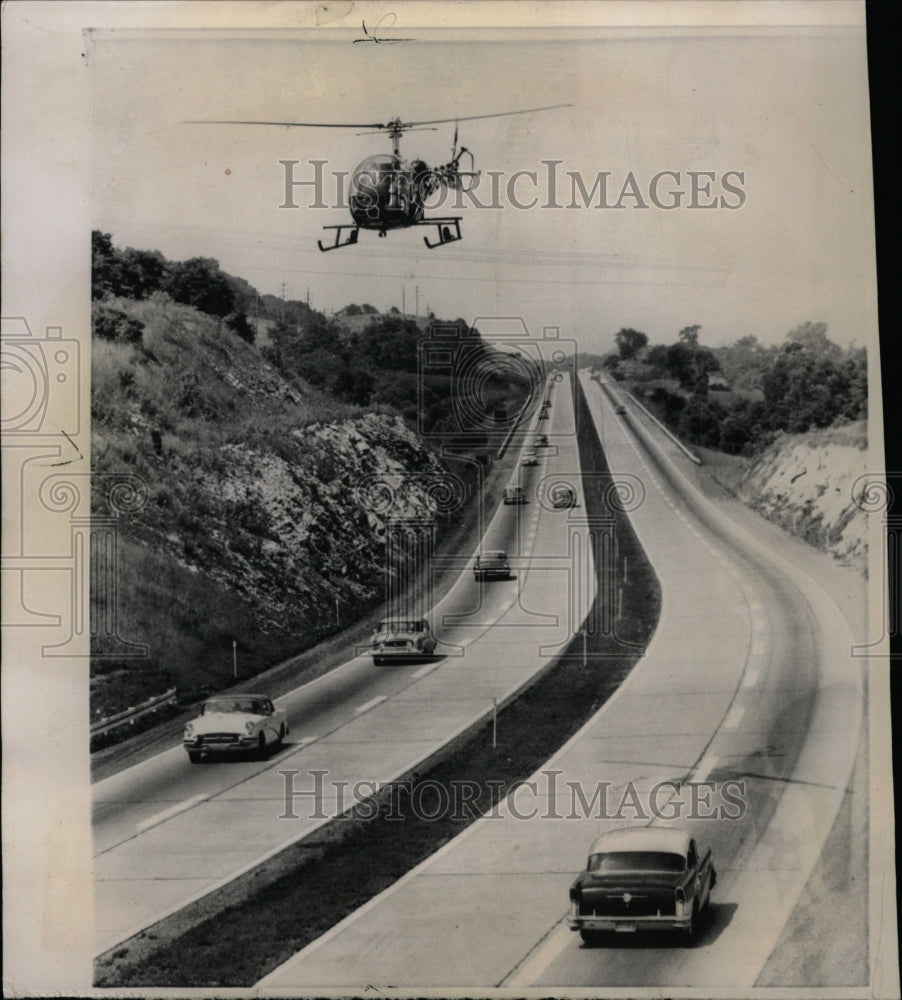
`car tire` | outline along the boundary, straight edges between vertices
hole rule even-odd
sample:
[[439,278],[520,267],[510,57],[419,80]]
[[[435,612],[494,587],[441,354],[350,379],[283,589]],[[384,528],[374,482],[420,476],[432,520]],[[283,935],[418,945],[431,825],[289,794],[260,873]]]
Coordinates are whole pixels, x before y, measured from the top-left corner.
[[267,748],[265,734],[261,732],[258,737],[257,754],[258,758],[265,759],[267,752]]
[[684,931],[684,945],[691,948],[695,943],[698,926],[698,916],[699,914],[698,901],[694,900],[689,925]]
[[603,936],[602,932],[585,929],[579,929],[580,936],[584,944],[591,947],[597,946],[602,943]]
[[202,759],[202,752],[194,750],[189,750],[188,753],[189,761],[193,764],[197,764],[201,763]]
[[383,666],[385,663],[385,659],[381,657],[377,657],[373,656],[373,662],[374,666]]
[[277,747],[282,747],[286,733],[285,728],[285,724],[281,723],[278,735],[276,742]]

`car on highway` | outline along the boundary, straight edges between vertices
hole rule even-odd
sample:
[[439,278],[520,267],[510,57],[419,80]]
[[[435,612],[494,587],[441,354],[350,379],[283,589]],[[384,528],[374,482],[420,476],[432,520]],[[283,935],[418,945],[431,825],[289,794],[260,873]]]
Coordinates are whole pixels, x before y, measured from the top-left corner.
[[625,406],[619,403],[615,408],[615,413],[618,415],[625,415],[627,411]]
[[490,550],[478,554],[474,566],[474,580],[510,579],[511,571],[506,552],[501,550]]
[[565,484],[557,484],[552,487],[550,492],[552,505],[555,509],[569,508],[577,506],[577,498],[576,491],[571,487]]
[[427,619],[408,619],[392,618],[382,620],[374,632],[370,650],[374,665],[379,666],[394,661],[405,661],[432,657],[438,644]]
[[526,467],[539,465],[539,461],[535,451],[527,451],[521,456],[520,465]]
[[261,757],[265,756],[270,745],[280,746],[289,731],[287,712],[276,707],[268,697],[257,694],[234,694],[213,697],[204,702],[199,717],[186,725],[183,736],[183,745],[192,763],[199,763],[206,756],[213,754],[257,753]]
[[541,434],[536,437],[535,443],[536,447],[547,447],[549,443],[547,435]]
[[588,944],[601,943],[605,932],[630,933],[642,930],[677,930],[683,933],[688,944],[694,937],[701,913],[709,903],[716,876],[710,849],[702,853],[688,832],[674,828],[641,827],[622,829],[602,835],[591,845],[586,868],[571,885],[568,924]]
[[527,502],[525,492],[522,486],[516,485],[505,487],[503,495],[503,502],[505,505],[514,504],[523,504]]

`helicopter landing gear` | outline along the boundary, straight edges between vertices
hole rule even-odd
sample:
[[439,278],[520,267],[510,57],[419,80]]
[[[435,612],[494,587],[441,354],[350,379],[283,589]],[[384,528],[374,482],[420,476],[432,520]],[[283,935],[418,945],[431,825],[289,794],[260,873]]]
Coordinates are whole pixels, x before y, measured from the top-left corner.
[[[332,229],[336,230],[335,237],[335,242],[330,246],[324,246],[321,240],[317,240],[320,251],[327,252],[342,247],[356,244],[358,239],[359,229],[356,225],[334,225],[322,227],[325,229]],[[351,230],[346,238],[343,242],[341,238],[343,230]]]
[[460,230],[460,217],[448,217],[420,221],[417,225],[436,225],[438,240],[431,243],[427,236],[423,238],[427,247],[431,249],[443,245],[461,240],[462,236]]

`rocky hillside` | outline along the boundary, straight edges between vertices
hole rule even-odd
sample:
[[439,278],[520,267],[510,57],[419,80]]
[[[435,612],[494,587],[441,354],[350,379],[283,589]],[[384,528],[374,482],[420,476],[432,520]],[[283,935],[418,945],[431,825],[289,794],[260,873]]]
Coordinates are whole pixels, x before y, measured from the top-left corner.
[[758,457],[749,465],[737,484],[738,495],[762,515],[776,522],[821,550],[832,553],[836,558],[865,572],[867,567],[867,532],[866,515],[853,498],[853,488],[858,478],[867,472],[867,423],[858,422],[794,435],[782,434]]
[[217,688],[232,681],[232,639],[238,641],[239,676],[248,676],[309,645],[379,602],[385,590],[385,518],[436,515],[436,484],[448,481],[440,461],[398,415],[384,407],[368,411],[342,402],[296,379],[290,382],[224,322],[159,293],[141,301],[108,297],[95,307],[92,403],[95,513],[108,513],[106,485],[126,476],[138,488],[139,502],[119,519],[118,607],[121,637],[150,646],[147,659],[118,659],[102,639],[94,645],[92,711],[97,716],[137,702],[175,683],[180,689]]

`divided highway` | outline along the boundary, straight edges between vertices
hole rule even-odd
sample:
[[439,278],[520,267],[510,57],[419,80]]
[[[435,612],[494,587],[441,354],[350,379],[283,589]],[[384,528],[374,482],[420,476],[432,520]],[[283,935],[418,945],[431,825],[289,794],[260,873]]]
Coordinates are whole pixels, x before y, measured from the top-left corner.
[[[636,407],[617,396],[616,389],[583,378],[582,384],[613,475],[637,475],[645,486],[645,498],[629,516],[663,586],[660,623],[644,658],[605,706],[495,815],[481,819],[410,873],[260,982],[262,994],[345,987],[458,988],[675,987],[752,989],[826,841],[846,790],[864,726],[861,665],[850,657],[852,638],[843,615],[815,581],[737,526],[698,493],[680,471],[677,451]],[[653,941],[624,934],[599,948],[587,947],[566,927],[567,890],[596,835],[622,825],[679,824],[713,852],[719,878],[695,948],[683,949],[666,936]]]
[[[481,548],[507,550],[514,576],[508,581],[476,583],[471,570],[474,554],[461,554],[461,577],[429,616],[439,640],[438,654],[427,662],[375,667],[369,654],[355,655],[330,673],[277,700],[290,716],[291,736],[284,748],[262,761],[231,760],[192,766],[180,745],[94,785],[95,950],[100,954],[142,929],[222,885],[311,832],[385,783],[403,778],[441,750],[447,742],[490,716],[495,701],[502,706],[552,663],[554,651],[566,645],[594,597],[594,573],[585,538],[578,545],[585,585],[573,592],[568,560],[579,526],[578,510],[556,510],[534,499],[529,504],[500,507],[485,532]],[[579,475],[570,380],[557,384],[551,384],[551,415],[531,428],[549,435],[550,447],[539,448],[539,467],[518,467],[514,475],[529,495],[551,471]],[[287,791],[304,793],[285,803]]]

